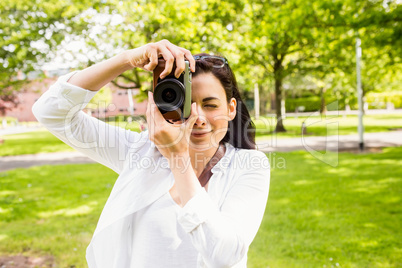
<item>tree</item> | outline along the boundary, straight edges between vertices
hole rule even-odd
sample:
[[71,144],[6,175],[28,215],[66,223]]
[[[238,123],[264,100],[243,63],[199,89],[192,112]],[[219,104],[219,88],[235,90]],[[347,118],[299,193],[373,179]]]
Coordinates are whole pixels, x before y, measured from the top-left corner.
[[[341,1],[323,0],[317,1],[287,0],[280,0],[263,1],[253,0],[246,3],[242,19],[236,26],[242,33],[245,39],[242,48],[249,63],[262,67],[265,73],[273,78],[276,102],[277,132],[286,131],[283,124],[283,116],[281,107],[283,103],[283,82],[291,74],[305,75],[309,74],[317,77],[317,81],[333,81],[333,85],[339,85],[339,80],[345,78],[332,73],[353,74],[355,65],[354,54],[354,48],[356,33],[363,35],[363,44],[366,39],[372,39],[373,47],[383,59],[389,54],[388,63],[401,60],[396,52],[401,52],[401,5],[392,0],[386,1],[381,0],[363,1],[356,0]],[[324,92],[328,87],[321,87],[324,96]],[[354,79],[347,78],[353,83]]]
[[283,101],[283,81],[290,74],[296,71],[302,72],[312,67],[306,64],[301,65],[308,60],[313,63],[314,54],[313,49],[319,33],[316,27],[318,15],[316,13],[317,1],[306,1],[298,0],[276,1],[249,1],[245,8],[244,17],[238,23],[239,28],[246,40],[243,44],[242,49],[247,56],[248,64],[257,65],[261,67],[266,75],[271,75],[274,81],[277,123],[275,130],[277,132],[284,132],[286,130],[283,124],[283,115],[282,111]]
[[[97,15],[104,18],[100,23],[103,30],[95,37],[85,39],[97,53],[109,58],[106,47],[115,47],[114,53],[118,50],[134,48],[163,39],[167,39],[173,43],[187,48],[196,53],[205,51],[214,53],[219,52],[228,55],[239,54],[234,45],[230,42],[231,34],[229,24],[236,19],[236,15],[242,8],[235,2],[229,2],[213,0],[189,1],[166,0],[166,1],[149,0],[129,1],[108,1],[109,14],[100,13]],[[138,69],[133,69],[126,72],[112,82],[121,89],[139,88],[143,90],[150,88],[150,73]],[[98,43],[106,43],[111,46],[99,47]],[[111,23],[114,17],[121,21],[115,24]]]
[[355,70],[356,66],[355,57],[355,45],[357,35],[362,41],[362,48],[363,52],[361,65],[362,73],[363,96],[372,91],[385,90],[395,83],[394,81],[401,66],[401,40],[400,36],[402,27],[401,21],[402,9],[402,5],[398,5],[396,1],[383,1],[374,0],[370,1],[345,1],[342,6],[341,12],[335,14],[343,14],[341,19],[336,20],[326,24],[326,36],[333,35],[330,47],[332,49],[319,48],[320,58],[331,64],[321,70],[330,71],[328,74],[335,83],[332,89],[345,96],[349,96],[347,101],[356,96],[356,77]]
[[7,110],[9,110],[17,106],[19,103],[17,94],[11,90],[5,89],[3,89],[1,94],[0,97],[0,116],[4,116]]
[[27,74],[32,71],[40,69],[40,67],[48,58],[49,53],[65,38],[65,35],[71,35],[80,33],[87,23],[83,17],[81,12],[88,9],[88,5],[99,9],[102,4],[91,5],[91,1],[65,0],[48,1],[42,0],[37,1],[19,0],[2,0],[0,3],[0,98],[0,110],[4,110],[8,107],[6,103],[15,102],[15,92],[27,81],[26,77],[21,80],[17,78],[18,71]]

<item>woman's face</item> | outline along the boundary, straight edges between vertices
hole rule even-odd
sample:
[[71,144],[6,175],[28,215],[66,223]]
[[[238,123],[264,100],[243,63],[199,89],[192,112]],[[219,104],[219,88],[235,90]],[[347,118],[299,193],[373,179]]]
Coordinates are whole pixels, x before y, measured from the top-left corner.
[[218,147],[219,143],[225,136],[228,128],[228,121],[233,120],[236,114],[236,101],[233,97],[228,104],[226,98],[226,94],[223,87],[218,79],[212,73],[206,73],[195,76],[192,80],[192,102],[196,102],[198,115],[198,118],[193,127],[190,139],[190,145],[193,150],[206,150],[212,147]]

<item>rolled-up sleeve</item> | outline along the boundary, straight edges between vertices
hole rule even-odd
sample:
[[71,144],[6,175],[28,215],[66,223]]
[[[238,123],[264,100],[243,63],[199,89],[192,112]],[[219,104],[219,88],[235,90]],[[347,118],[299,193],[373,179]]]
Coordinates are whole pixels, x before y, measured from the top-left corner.
[[[218,207],[204,190],[200,192],[189,201],[182,209],[178,217],[179,223],[182,227],[191,237],[193,244],[201,255],[205,264],[209,267],[231,267],[235,265],[243,259],[260,226],[264,214],[268,196],[270,179],[269,166],[262,164],[258,167],[250,169],[236,169],[233,173],[235,177],[221,207]],[[254,151],[252,154],[255,162],[256,157],[260,157],[262,162],[267,163],[267,157],[262,152]]]
[[67,81],[77,72],[72,72],[59,78],[57,82],[48,89],[38,100],[33,106],[32,110],[37,120],[41,123],[53,134],[67,144],[77,150],[85,154],[94,160],[112,169],[118,173],[122,170],[127,153],[131,144],[141,139],[140,134],[105,123],[87,114],[82,111],[97,92],[87,90],[71,84]]

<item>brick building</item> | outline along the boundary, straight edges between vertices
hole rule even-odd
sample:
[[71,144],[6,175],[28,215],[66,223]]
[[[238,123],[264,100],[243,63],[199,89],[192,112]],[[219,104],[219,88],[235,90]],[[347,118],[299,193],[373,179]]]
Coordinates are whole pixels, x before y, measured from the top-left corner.
[[[5,116],[10,117],[17,118],[19,122],[37,121],[31,110],[33,105],[36,101],[50,86],[56,82],[58,76],[64,73],[59,71],[56,76],[43,78],[44,79],[36,79],[25,85],[23,87],[18,94],[18,106],[6,112]],[[112,96],[112,100],[110,104],[104,107],[90,111],[93,116],[100,118],[111,117],[121,115],[130,115],[129,92],[126,90],[121,89],[110,83],[106,86],[111,89]],[[136,102],[136,98],[133,98],[133,109],[134,107],[133,115],[145,115],[147,103],[146,101],[138,103]],[[141,92],[137,89],[132,90],[132,97],[140,93]],[[52,74],[45,73],[47,77]],[[22,78],[21,73],[19,78]]]

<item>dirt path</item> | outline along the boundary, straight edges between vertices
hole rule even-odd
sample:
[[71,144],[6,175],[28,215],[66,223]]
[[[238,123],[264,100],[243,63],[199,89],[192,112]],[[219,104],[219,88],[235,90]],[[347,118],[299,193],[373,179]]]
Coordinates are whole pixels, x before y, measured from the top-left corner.
[[29,257],[21,255],[17,255],[13,256],[0,256],[0,267],[3,268],[50,268],[55,267],[54,260],[54,258],[50,256],[42,257]]
[[46,165],[76,164],[85,163],[94,163],[94,161],[82,154],[76,151],[71,152],[62,152],[50,153],[32,154],[13,156],[0,157],[0,172],[1,172],[17,168],[25,168],[33,166]]
[[[257,141],[258,149],[264,152],[285,152],[301,150],[310,151],[333,151],[337,152],[348,151],[358,151],[359,147],[359,138],[357,134],[351,135],[318,136],[312,137],[307,136],[295,138],[287,138],[277,139],[273,135],[270,140]],[[402,130],[397,131],[369,133],[364,133],[364,143],[365,147],[369,152],[372,148],[395,147],[402,146]]]

